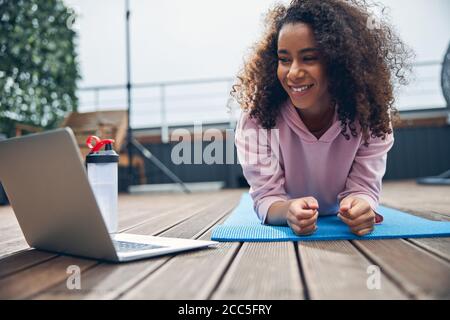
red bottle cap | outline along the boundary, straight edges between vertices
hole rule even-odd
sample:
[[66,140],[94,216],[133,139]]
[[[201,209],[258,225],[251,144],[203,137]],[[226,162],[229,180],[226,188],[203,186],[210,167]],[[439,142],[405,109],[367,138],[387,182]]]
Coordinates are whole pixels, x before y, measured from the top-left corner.
[[[87,146],[91,149],[90,153],[98,152],[103,146],[107,144],[111,144],[115,142],[113,139],[103,139],[103,140],[97,137],[97,136],[92,135],[88,137],[86,141]],[[92,145],[90,141],[95,140],[95,145]]]

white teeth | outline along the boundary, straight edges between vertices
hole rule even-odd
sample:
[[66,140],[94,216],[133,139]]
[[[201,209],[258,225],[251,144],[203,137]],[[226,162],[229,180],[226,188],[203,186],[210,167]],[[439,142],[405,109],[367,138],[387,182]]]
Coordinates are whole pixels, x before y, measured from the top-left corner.
[[313,86],[311,85],[304,85],[306,86],[296,87],[291,87],[291,89],[295,92],[301,92],[305,91],[311,87]]

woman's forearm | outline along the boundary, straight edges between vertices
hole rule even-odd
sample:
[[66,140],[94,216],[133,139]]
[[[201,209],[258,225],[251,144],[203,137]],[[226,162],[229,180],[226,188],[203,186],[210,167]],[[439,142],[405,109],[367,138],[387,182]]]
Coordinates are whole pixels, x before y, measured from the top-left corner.
[[290,204],[291,200],[287,200],[289,201],[279,201],[275,202],[270,206],[267,214],[266,221],[267,224],[276,225],[286,225],[287,223],[287,219],[286,219]]

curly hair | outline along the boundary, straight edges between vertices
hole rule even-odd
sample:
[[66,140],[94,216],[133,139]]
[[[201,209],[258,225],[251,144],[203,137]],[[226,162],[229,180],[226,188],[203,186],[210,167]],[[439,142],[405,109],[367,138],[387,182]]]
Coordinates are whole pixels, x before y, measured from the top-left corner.
[[407,73],[412,69],[409,60],[413,52],[404,44],[386,21],[377,21],[377,24],[369,25],[374,19],[367,9],[380,6],[363,0],[294,0],[287,6],[278,4],[267,13],[265,21],[266,30],[261,40],[255,45],[249,58],[245,61],[244,66],[237,76],[237,83],[232,87],[231,94],[245,111],[249,111],[252,118],[256,118],[263,128],[268,129],[275,127],[281,104],[289,97],[276,76],[278,63],[277,46],[279,32],[285,24],[302,23],[308,24],[312,28],[318,47],[324,58],[330,94],[338,105],[338,114],[342,129],[341,133],[348,141],[351,137],[347,132],[347,125],[353,137],[358,136],[354,122],[356,118],[359,122],[366,147],[370,136],[385,139],[386,135],[392,133],[392,125],[398,117],[398,112],[394,106],[394,89],[396,83],[407,84]]

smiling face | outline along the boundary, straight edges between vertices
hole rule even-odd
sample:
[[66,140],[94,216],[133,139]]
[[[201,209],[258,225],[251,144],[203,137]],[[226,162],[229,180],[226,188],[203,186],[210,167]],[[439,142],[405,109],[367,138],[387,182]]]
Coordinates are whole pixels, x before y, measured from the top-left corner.
[[296,23],[294,24],[286,24],[281,28],[278,39],[278,62],[277,75],[280,82],[285,90],[288,94],[294,106],[302,112],[319,115],[327,110],[331,103],[330,96],[328,92],[328,83],[326,75],[325,65],[316,44],[312,28],[308,25],[303,23]]

